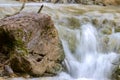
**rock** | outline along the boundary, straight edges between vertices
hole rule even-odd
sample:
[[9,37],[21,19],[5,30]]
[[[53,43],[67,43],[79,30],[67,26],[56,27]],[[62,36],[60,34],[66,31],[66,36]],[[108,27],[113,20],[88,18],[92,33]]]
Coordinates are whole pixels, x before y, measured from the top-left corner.
[[81,0],[75,0],[76,3],[81,3]]
[[115,32],[120,32],[120,26],[116,26],[118,27],[115,27]]
[[90,22],[90,19],[87,17],[83,17],[81,20],[81,24],[85,24]]
[[2,77],[0,77],[0,80],[7,80]]
[[25,2],[30,1],[37,2],[37,1],[41,2],[45,2],[58,3],[76,3],[90,5],[95,5],[93,4],[97,5],[95,4],[103,6],[110,5],[119,5],[120,4],[120,0],[18,0],[16,1]]
[[112,27],[107,26],[103,28],[102,27],[101,31],[103,34],[107,34],[108,35],[112,34]]
[[102,23],[103,24],[107,24],[109,21],[106,19],[104,19]]
[[1,48],[0,52],[4,54],[9,55],[10,59],[10,65],[14,72],[16,72],[20,74],[25,73],[26,73],[33,76],[43,76],[47,74],[51,75],[55,75],[56,74],[63,69],[61,64],[64,59],[64,55],[60,40],[59,41],[58,34],[50,17],[51,16],[45,15],[47,14],[27,13],[21,13],[10,17],[5,18],[0,20],[0,44]]
[[15,76],[13,70],[9,67],[11,66],[5,65],[4,68],[4,74],[5,72],[7,76],[14,77]]
[[67,18],[68,20],[67,21],[67,25],[72,29],[79,28],[81,24],[80,23],[79,19],[72,17],[71,18]]
[[120,39],[118,36],[120,34],[116,33],[115,33],[111,35],[109,39],[108,47],[109,51],[113,51],[119,54],[120,52],[120,41],[119,43]]
[[116,67],[116,69],[113,73],[112,76],[112,80],[120,80],[120,66]]
[[117,4],[116,0],[102,0],[104,5],[117,5]]
[[108,5],[119,5],[120,4],[120,0],[96,0],[96,2],[99,6],[99,4]]
[[[99,30],[102,28],[103,28],[103,26],[104,24],[103,24],[101,19],[98,18],[94,18],[91,20],[93,25]],[[108,26],[109,25],[107,25],[107,26]],[[106,26],[106,25],[105,25],[105,26]]]
[[109,37],[105,35],[105,37],[104,35],[101,39],[101,44],[102,48],[101,46],[102,49],[101,50],[105,53],[107,53],[109,51],[108,48]]
[[95,18],[96,19],[92,19],[93,26],[94,25],[98,25],[99,24],[99,20]]

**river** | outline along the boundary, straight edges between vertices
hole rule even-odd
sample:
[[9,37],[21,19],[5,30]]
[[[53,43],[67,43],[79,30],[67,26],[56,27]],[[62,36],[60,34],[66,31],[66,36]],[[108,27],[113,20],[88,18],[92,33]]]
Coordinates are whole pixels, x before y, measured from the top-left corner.
[[[116,30],[116,26],[119,30],[120,23],[119,25],[120,17],[120,13],[119,7],[111,6],[104,7],[104,6],[89,5],[73,4],[61,4],[43,3],[27,3],[25,7],[22,12],[26,11],[31,12],[37,12],[39,8],[42,4],[44,5],[42,12],[51,16],[58,31],[60,39],[61,39],[64,50],[66,57],[63,63],[66,69],[65,72],[61,72],[61,73],[54,77],[37,78],[27,79],[28,80],[112,80],[112,76],[114,71],[119,65],[119,63],[120,55],[118,54],[120,49],[120,32]],[[6,15],[12,14],[19,10],[21,4],[17,2],[13,3],[1,3],[0,6],[0,18],[2,18]],[[9,80],[24,80],[24,78],[13,78]]]

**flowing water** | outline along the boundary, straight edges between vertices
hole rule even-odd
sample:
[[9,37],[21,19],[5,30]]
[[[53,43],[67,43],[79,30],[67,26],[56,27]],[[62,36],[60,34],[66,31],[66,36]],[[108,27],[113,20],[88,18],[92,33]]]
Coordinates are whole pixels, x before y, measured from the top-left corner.
[[[42,4],[28,3],[30,4],[26,4],[26,8],[22,11],[32,11],[37,12],[37,9],[38,11],[40,5],[43,4],[45,5],[42,11],[42,13],[44,13],[49,14],[52,18],[58,31],[64,50],[66,57],[63,63],[65,68],[65,71],[61,73],[54,77],[40,78],[34,78],[29,80],[112,80],[112,75],[117,66],[118,68],[120,55],[118,54],[120,49],[120,33],[115,31],[115,27],[119,26],[120,15],[119,11],[120,12],[119,8],[115,7],[107,7],[91,6],[87,6],[76,4],[52,4],[40,3]],[[18,10],[21,4],[0,4],[0,8],[1,12],[0,17],[1,18],[7,14],[12,14]],[[23,80],[23,78],[14,78],[11,80]],[[105,29],[103,28],[106,27]],[[107,30],[106,32],[104,31]]]
[[67,67],[68,71],[69,74],[76,79],[81,80],[83,80],[83,78],[87,80],[107,80],[111,79],[111,76],[113,71],[115,67],[114,63],[118,60],[119,56],[116,53],[112,52],[107,53],[103,53],[99,51],[99,42],[97,38],[98,35],[96,29],[90,24],[84,24],[86,25],[82,25],[81,34],[79,33],[81,32],[76,32],[76,37],[78,41],[78,44],[77,42],[75,53],[72,53],[69,48],[68,41],[67,41],[63,39],[62,41],[64,48],[64,50],[66,54],[66,61],[68,65]]

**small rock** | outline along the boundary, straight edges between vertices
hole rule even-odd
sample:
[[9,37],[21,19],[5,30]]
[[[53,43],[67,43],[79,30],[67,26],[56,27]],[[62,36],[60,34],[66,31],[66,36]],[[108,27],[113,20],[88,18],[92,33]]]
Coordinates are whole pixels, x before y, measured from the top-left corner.
[[120,32],[120,26],[116,26],[118,27],[115,27],[115,32]]

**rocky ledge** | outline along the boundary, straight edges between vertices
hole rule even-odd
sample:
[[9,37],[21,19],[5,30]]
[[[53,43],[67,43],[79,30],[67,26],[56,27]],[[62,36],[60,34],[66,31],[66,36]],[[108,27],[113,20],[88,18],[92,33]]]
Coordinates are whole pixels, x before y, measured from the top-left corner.
[[0,20],[0,56],[1,54],[0,63],[1,63],[0,68],[0,72],[1,76],[13,76],[11,77],[18,75],[16,76],[21,76],[22,74],[26,74],[32,76],[50,76],[54,75],[58,73],[62,70],[62,64],[61,64],[64,59],[64,55],[63,51],[58,35],[57,31],[51,19],[51,17],[46,14],[39,13],[41,14],[35,13],[20,13]]
[[105,6],[110,5],[120,5],[120,0],[17,0],[15,1],[25,2],[29,1],[36,2],[45,2],[58,3],[75,3],[89,5],[101,5]]

